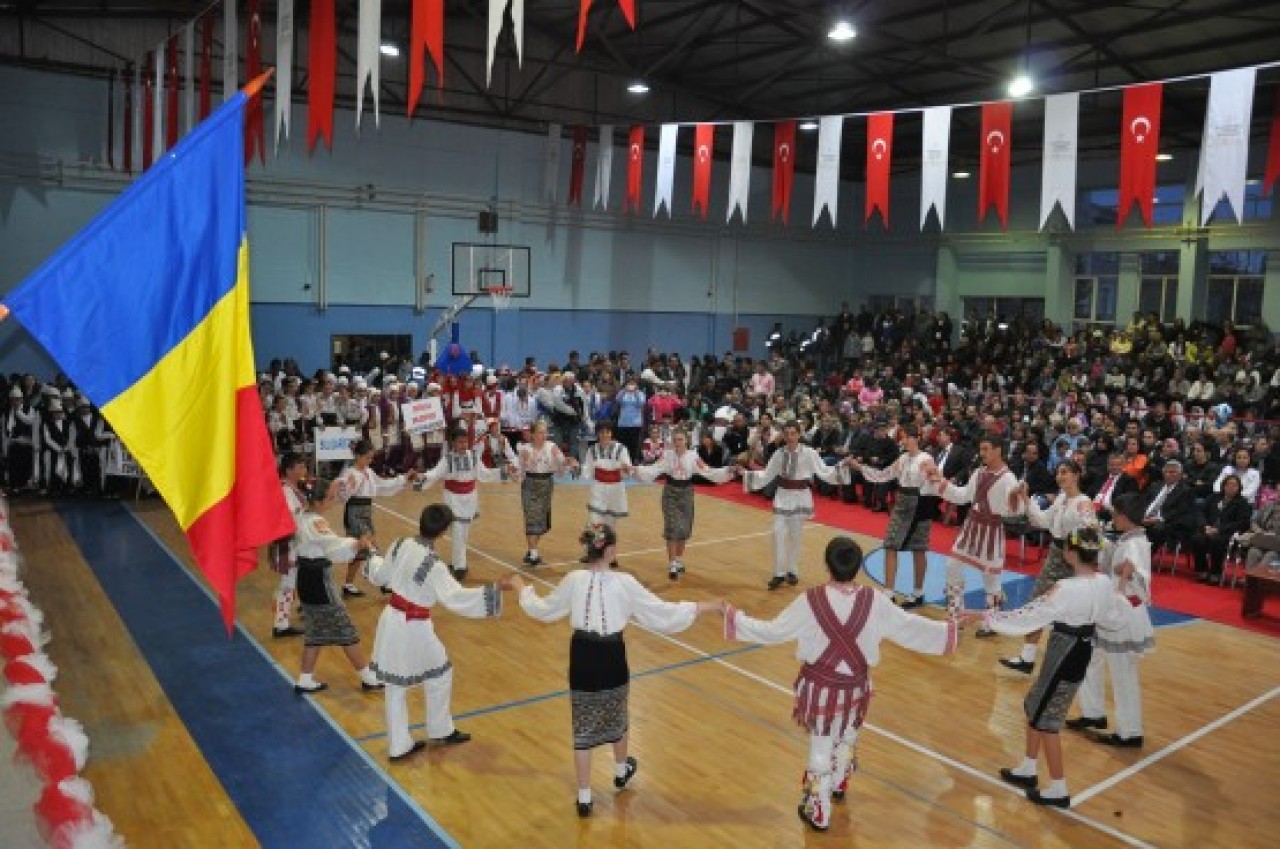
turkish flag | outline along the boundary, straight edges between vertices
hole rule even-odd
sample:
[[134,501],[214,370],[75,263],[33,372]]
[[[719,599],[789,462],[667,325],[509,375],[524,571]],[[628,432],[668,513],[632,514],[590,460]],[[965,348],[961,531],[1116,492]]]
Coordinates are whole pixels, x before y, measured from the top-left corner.
[[866,195],[864,224],[868,223],[874,211],[879,210],[883,226],[888,230],[889,222],[889,197],[890,175],[893,139],[894,114],[890,112],[872,114],[868,117],[866,176]]
[[212,70],[213,16],[212,12],[207,12],[200,20],[201,38],[199,101],[199,120],[203,120],[209,116],[211,109],[210,83]]
[[987,103],[982,107],[979,195],[979,223],[983,220],[990,206],[995,206],[1002,228],[1007,229],[1008,206],[1010,182],[1012,102]]
[[413,0],[410,49],[409,90],[407,114],[411,117],[418,104],[425,79],[423,51],[425,47],[435,65],[438,89],[441,96],[443,89],[444,53],[444,0]]
[[780,212],[784,223],[789,222],[789,214],[794,173],[796,129],[796,121],[775,122],[773,174],[773,194],[772,217],[777,218]]
[[124,99],[122,153],[122,165],[125,172],[132,175],[133,167],[133,85],[134,69],[132,64],[127,64],[123,75],[124,89]]
[[572,150],[571,171],[568,198],[568,205],[576,204],[581,206],[584,177],[585,161],[585,154],[587,139],[587,129],[583,126],[574,126],[572,133]]
[[695,129],[695,147],[692,204],[693,210],[701,212],[701,216],[705,221],[708,212],[714,142],[715,124],[698,124]]
[[313,151],[319,137],[323,135],[327,146],[332,150],[334,97],[336,81],[336,35],[335,0],[312,0],[309,39],[308,146],[309,152]]
[[1275,101],[1270,129],[1270,138],[1263,184],[1263,196],[1269,195],[1274,184],[1280,176],[1280,88],[1277,88]]
[[1138,203],[1144,221],[1149,228],[1152,224],[1152,209],[1156,185],[1157,155],[1159,147],[1162,95],[1162,83],[1151,83],[1125,88],[1121,146],[1119,200],[1117,211],[1117,229],[1121,228],[1134,202]]
[[[250,98],[245,108],[244,129],[245,138],[244,145],[245,165],[251,161],[256,149],[261,163],[265,164],[265,147],[263,102],[260,90]],[[253,81],[261,74],[261,0],[249,0],[248,8],[246,61],[246,80]]]
[[630,128],[627,167],[627,193],[623,209],[633,208],[635,212],[639,212],[641,200],[642,171],[644,147],[644,125],[634,125]]
[[153,160],[154,146],[155,116],[154,111],[155,59],[153,51],[148,51],[142,71],[143,85],[143,109],[142,170],[147,170],[151,165]]
[[166,84],[167,88],[166,123],[166,148],[171,148],[177,143],[179,135],[179,79],[178,62],[179,44],[178,39],[175,35],[170,38],[167,50]]
[[[576,51],[580,53],[585,39],[585,33],[588,14],[592,4],[592,0],[580,0],[580,6],[578,28],[576,43]],[[619,5],[628,24],[634,31],[636,27],[636,19],[635,0],[618,0]]]

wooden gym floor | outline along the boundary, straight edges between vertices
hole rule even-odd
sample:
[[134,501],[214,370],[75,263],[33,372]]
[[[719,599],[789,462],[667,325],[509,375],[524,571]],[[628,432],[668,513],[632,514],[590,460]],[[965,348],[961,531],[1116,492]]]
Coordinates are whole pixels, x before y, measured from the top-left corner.
[[[793,648],[726,644],[715,616],[672,638],[630,628],[632,748],[641,768],[629,790],[614,794],[606,749],[594,758],[595,816],[575,817],[566,674],[568,624],[539,625],[523,615],[510,594],[501,620],[471,621],[441,611],[436,626],[455,664],[454,714],[473,742],[388,763],[380,694],[364,694],[339,650],[322,651],[317,674],[331,689],[308,699],[291,694],[302,642],[271,639],[271,600],[277,577],[263,568],[240,584],[240,632],[227,641],[210,598],[189,578],[190,560],[178,529],[163,504],[16,501],[12,511],[33,597],[46,613],[63,711],[84,723],[93,743],[88,777],[99,803],[131,845],[147,847],[304,846],[788,847],[909,846],[1271,846],[1280,818],[1270,791],[1280,779],[1280,669],[1273,639],[1201,620],[1158,629],[1158,651],[1141,662],[1147,744],[1141,751],[1108,749],[1072,733],[1064,737],[1073,807],[1069,813],[1038,809],[996,778],[999,767],[1017,763],[1023,742],[1022,700],[1030,680],[995,664],[1017,641],[963,639],[954,658],[921,657],[888,645],[873,676],[877,692],[857,751],[861,766],[826,835],[810,833],[795,815],[806,737],[789,720]],[[770,514],[700,494],[695,539],[686,556],[689,572],[677,585],[666,578],[657,487],[631,487],[631,516],[620,525],[622,565],[664,598],[728,598],[755,615],[773,615],[794,597],[795,590],[765,591],[772,553]],[[517,486],[482,486],[480,517],[471,535],[471,582],[508,575],[525,552]],[[541,546],[546,565],[531,574],[539,592],[576,565],[576,535],[585,517],[585,486],[557,486],[554,530]],[[380,543],[411,533],[432,492],[387,498],[374,509]],[[821,549],[836,530],[814,524],[806,532],[802,588],[821,579]],[[376,591],[348,604],[368,650],[384,600]],[[424,720],[420,690],[409,701],[414,722]]]

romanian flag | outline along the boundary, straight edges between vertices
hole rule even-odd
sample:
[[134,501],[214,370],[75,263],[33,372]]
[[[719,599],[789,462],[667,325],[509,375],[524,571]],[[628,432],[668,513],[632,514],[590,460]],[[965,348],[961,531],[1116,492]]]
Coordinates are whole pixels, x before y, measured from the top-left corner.
[[169,505],[187,537],[197,563],[219,596],[229,632],[235,616],[235,581],[257,567],[257,548],[295,529],[278,482],[264,415],[256,390],[249,317],[249,279],[244,180],[243,127],[248,98],[243,91],[225,103],[6,298],[5,304],[103,414]]

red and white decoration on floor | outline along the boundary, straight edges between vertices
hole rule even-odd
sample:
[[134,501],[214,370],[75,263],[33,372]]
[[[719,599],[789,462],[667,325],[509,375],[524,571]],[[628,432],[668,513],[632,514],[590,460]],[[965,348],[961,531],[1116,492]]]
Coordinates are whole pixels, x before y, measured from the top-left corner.
[[[264,68],[261,0],[221,0],[175,34],[125,66],[108,82],[107,163],[131,173],[135,161],[148,168],[186,132],[209,112],[214,24],[221,16],[222,88],[224,99]],[[842,137],[846,120],[867,121],[864,228],[879,211],[880,226],[887,229],[894,126],[919,114],[922,125],[920,228],[926,229],[931,210],[944,230],[950,167],[950,130],[953,109],[981,109],[978,220],[993,208],[1003,230],[1008,226],[1015,101],[818,117],[812,227],[826,217],[833,229],[838,220]],[[1202,196],[1201,219],[1205,225],[1224,197],[1237,221],[1243,222],[1251,114],[1257,71],[1280,63],[1208,74],[1210,90],[1196,179],[1196,193]],[[1154,81],[1123,88],[1123,116],[1117,127],[1120,147],[1118,227],[1123,227],[1134,204],[1147,227],[1152,226],[1164,82]],[[1061,209],[1068,226],[1074,229],[1079,96],[1079,92],[1046,96],[1039,226],[1044,230],[1055,208]],[[319,139],[331,150],[339,47],[335,0],[311,0],[307,42],[308,151],[313,153]],[[706,220],[712,191],[716,124],[671,123],[659,126],[653,216],[675,214],[673,190],[681,131],[692,130],[692,214]],[[438,99],[444,100],[445,0],[411,0],[407,116],[414,119],[427,78],[426,58],[434,65]],[[359,0],[355,51],[355,126],[360,131],[366,91],[371,95],[374,130],[380,125],[379,99],[382,38],[382,0]],[[562,125],[550,123],[545,153],[543,202],[581,206],[589,127],[572,126],[568,193],[561,193]],[[289,136],[293,89],[294,1],[280,0],[275,25],[274,147]],[[788,225],[799,139],[794,119],[773,124],[773,182],[771,218]],[[734,122],[725,219],[747,221],[753,122]],[[486,84],[491,86],[498,41],[509,22],[518,64],[522,61],[525,0],[487,0]],[[639,214],[646,127],[633,124],[629,136],[623,213]],[[632,31],[638,27],[638,0],[580,0],[575,49],[583,50],[594,5],[598,18],[620,13]],[[608,210],[614,128],[596,127],[594,208]],[[246,158],[266,164],[263,106],[260,100],[247,111]],[[1280,92],[1272,119],[1262,190],[1267,195],[1280,177]]]
[[20,558],[9,522],[7,501],[0,497],[0,659],[7,685],[0,700],[5,726],[16,742],[15,761],[32,771],[44,788],[34,808],[40,835],[53,849],[118,849],[125,844],[115,832],[110,820],[94,808],[92,788],[79,774],[88,759],[89,740],[79,722],[61,714],[52,686],[58,671],[43,649],[51,638],[43,628],[43,613],[31,603],[20,575]]

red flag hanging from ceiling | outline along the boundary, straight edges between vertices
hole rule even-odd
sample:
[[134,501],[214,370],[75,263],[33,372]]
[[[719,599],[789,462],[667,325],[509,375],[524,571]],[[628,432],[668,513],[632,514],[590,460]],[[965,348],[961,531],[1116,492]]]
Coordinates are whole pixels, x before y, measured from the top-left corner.
[[429,53],[435,66],[438,92],[442,98],[444,62],[444,0],[413,0],[410,49],[409,90],[407,113],[411,118],[417,106],[425,80],[424,48]]
[[1152,224],[1153,201],[1156,187],[1156,173],[1161,121],[1162,83],[1151,83],[1125,88],[1121,146],[1119,200],[1117,211],[1117,229],[1121,228],[1133,204],[1137,203],[1144,221],[1149,228]]
[[891,111],[869,115],[867,133],[866,192],[864,224],[868,224],[875,210],[879,210],[883,226],[887,229],[889,225],[889,194],[893,141],[894,115]]
[[177,142],[179,135],[179,78],[178,61],[179,47],[178,38],[175,34],[169,40],[167,51],[166,86],[166,149],[172,148]]
[[1012,102],[986,103],[982,109],[980,176],[979,185],[979,223],[983,220],[989,208],[994,205],[1003,229],[1007,229],[1009,191],[1010,185]]
[[155,113],[154,93],[155,77],[155,59],[153,50],[147,52],[142,74],[143,82],[143,127],[142,150],[142,167],[144,171],[152,165],[154,151]]
[[796,127],[796,121],[782,121],[774,124],[773,189],[772,217],[776,219],[780,212],[783,222],[788,223],[794,172]]
[[1280,86],[1276,90],[1275,103],[1270,128],[1270,138],[1263,184],[1263,196],[1269,195],[1275,183],[1280,176]]
[[213,16],[211,11],[206,13],[200,21],[201,39],[199,97],[199,120],[203,120],[209,116],[211,109],[211,96],[210,89],[212,69]]
[[[576,44],[576,52],[581,52],[585,39],[586,23],[593,0],[580,0],[580,6],[578,30]],[[618,0],[619,5],[628,24],[634,31],[636,27],[636,11],[635,6],[636,0]]]
[[630,130],[628,151],[627,174],[627,193],[624,205],[624,210],[631,209],[638,213],[640,209],[641,197],[643,155],[644,151],[644,138],[645,134],[643,125],[633,125]]
[[692,209],[699,212],[705,221],[708,212],[712,164],[714,148],[715,124],[697,124],[695,131],[695,149],[692,198]]
[[585,152],[587,140],[587,131],[585,126],[574,126],[572,134],[572,149],[571,172],[568,196],[568,204],[581,206],[585,165]]
[[308,151],[313,152],[318,139],[323,136],[328,147],[332,150],[334,97],[336,81],[336,33],[335,0],[312,0],[309,36]]
[[[244,150],[245,164],[249,165],[256,150],[261,163],[265,164],[264,108],[261,89],[250,98],[245,107],[244,128]],[[246,79],[250,81],[257,79],[262,70],[261,53],[261,0],[249,0],[247,22]]]

